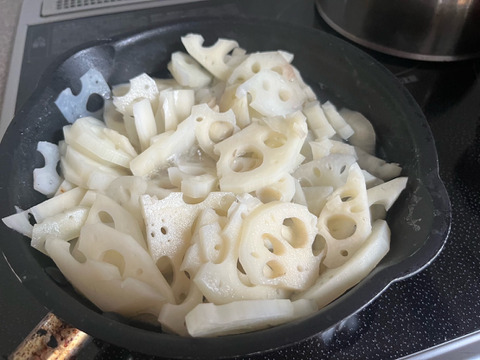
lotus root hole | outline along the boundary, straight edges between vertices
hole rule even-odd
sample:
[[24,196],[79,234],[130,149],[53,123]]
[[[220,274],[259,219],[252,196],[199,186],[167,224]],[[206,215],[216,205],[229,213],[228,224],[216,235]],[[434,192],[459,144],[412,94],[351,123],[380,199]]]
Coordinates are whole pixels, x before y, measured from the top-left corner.
[[269,260],[265,265],[263,270],[263,274],[266,278],[270,279],[274,279],[279,277],[285,275],[286,273],[285,269],[281,263],[275,260]]
[[351,237],[355,233],[356,229],[356,222],[351,218],[347,216],[343,215],[334,215],[327,220],[327,226],[328,230],[332,237],[338,240],[345,239]]
[[268,147],[273,149],[278,148],[286,144],[287,140],[287,138],[285,135],[278,132],[270,132],[268,136],[264,141],[264,144]]
[[291,218],[285,218],[282,224],[281,232],[283,239],[287,241],[293,248],[304,248],[308,241],[308,233],[305,226],[304,222],[297,218],[293,217]]

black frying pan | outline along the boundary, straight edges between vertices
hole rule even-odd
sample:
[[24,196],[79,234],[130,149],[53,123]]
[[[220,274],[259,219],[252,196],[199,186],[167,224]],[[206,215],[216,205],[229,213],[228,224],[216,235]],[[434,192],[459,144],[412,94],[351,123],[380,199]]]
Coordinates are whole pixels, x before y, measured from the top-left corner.
[[410,95],[389,72],[373,59],[349,44],[322,32],[277,22],[229,19],[182,20],[117,40],[88,47],[62,60],[50,69],[41,80],[36,91],[14,118],[0,146],[0,179],[1,217],[13,214],[15,205],[25,209],[43,200],[42,196],[35,192],[32,185],[32,170],[43,165],[41,156],[36,153],[37,141],[57,142],[62,137],[62,127],[66,122],[54,103],[59,93],[68,86],[78,93],[80,84],[79,78],[92,67],[101,72],[110,85],[121,83],[143,72],[162,77],[167,76],[166,66],[173,51],[183,50],[179,37],[190,32],[201,33],[210,45],[219,37],[235,39],[249,52],[282,49],[295,54],[294,64],[323,101],[328,99],[338,106],[345,106],[361,112],[372,121],[378,136],[378,154],[391,162],[399,162],[403,168],[403,174],[409,178],[407,188],[391,210],[387,219],[392,231],[391,250],[374,271],[358,285],[314,315],[299,321],[252,333],[208,339],[179,337],[147,329],[110,314],[105,314],[79,295],[57,275],[55,266],[51,260],[30,247],[28,239],[0,225],[0,245],[12,268],[25,286],[51,311],[67,322],[93,336],[132,350],[166,357],[187,358],[215,358],[249,354],[286,346],[324,331],[367,305],[393,282],[415,273],[430,263],[442,248],[448,234],[450,223],[450,203],[444,187],[438,175],[438,165],[434,141],[428,125],[419,107]]

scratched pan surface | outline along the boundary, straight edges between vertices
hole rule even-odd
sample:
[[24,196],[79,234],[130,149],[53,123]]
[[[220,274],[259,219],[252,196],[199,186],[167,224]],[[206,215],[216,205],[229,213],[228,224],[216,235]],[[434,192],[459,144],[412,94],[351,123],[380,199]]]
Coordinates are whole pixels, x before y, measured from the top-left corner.
[[45,199],[32,188],[32,170],[43,165],[41,157],[35,150],[38,141],[56,142],[61,139],[63,127],[67,122],[53,102],[61,91],[71,87],[75,93],[80,91],[80,77],[92,68],[98,70],[110,85],[121,83],[143,72],[162,77],[167,76],[166,66],[173,51],[183,50],[179,37],[190,32],[202,34],[206,40],[205,44],[211,44],[219,37],[235,39],[249,52],[282,49],[295,54],[294,64],[322,101],[328,99],[336,104],[360,111],[373,122],[378,138],[377,153],[390,162],[399,162],[403,168],[403,174],[409,178],[406,190],[391,210],[387,219],[392,231],[391,250],[373,272],[359,284],[328,306],[308,318],[262,331],[220,338],[198,339],[184,338],[139,326],[117,317],[105,314],[75,292],[70,285],[60,278],[52,261],[30,247],[28,239],[0,225],[0,245],[10,265],[24,285],[50,310],[69,323],[93,336],[132,350],[166,357],[183,358],[216,358],[250,354],[283,347],[322,332],[364,307],[395,281],[406,277],[426,267],[441,250],[446,240],[450,224],[450,203],[444,187],[438,175],[438,166],[434,140],[422,112],[409,94],[388,71],[367,55],[343,41],[318,31],[275,22],[251,22],[233,19],[205,19],[193,21],[187,19],[150,30],[88,47],[58,61],[42,78],[34,94],[14,118],[0,146],[0,179],[1,217],[12,214],[15,206],[25,209]]

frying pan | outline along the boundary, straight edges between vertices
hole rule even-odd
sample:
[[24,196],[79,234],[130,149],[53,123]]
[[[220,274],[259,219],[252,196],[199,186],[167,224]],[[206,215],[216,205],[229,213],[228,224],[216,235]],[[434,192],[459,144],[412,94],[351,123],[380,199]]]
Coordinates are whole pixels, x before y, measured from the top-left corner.
[[26,209],[43,200],[43,196],[32,190],[32,169],[42,166],[42,158],[36,151],[37,141],[57,142],[62,136],[62,126],[68,124],[54,103],[60,91],[70,87],[77,94],[80,90],[79,78],[90,69],[97,69],[110,85],[122,83],[143,72],[160,77],[168,76],[166,66],[173,51],[183,50],[179,37],[191,32],[203,34],[207,46],[220,37],[235,39],[249,52],[283,49],[295,54],[294,64],[322,102],[328,99],[339,107],[345,106],[363,113],[373,124],[378,137],[377,154],[390,162],[398,162],[403,168],[403,175],[408,176],[407,188],[390,211],[387,220],[392,231],[391,250],[376,268],[359,284],[317,313],[307,318],[272,328],[251,333],[214,338],[185,338],[151,329],[110,314],[105,314],[81,296],[58,274],[58,270],[50,259],[30,247],[27,239],[2,225],[0,229],[0,242],[3,253],[19,279],[45,307],[65,321],[95,337],[131,350],[171,358],[217,358],[238,356],[284,347],[325,331],[367,305],[393,282],[414,274],[432,262],[444,245],[449,231],[451,214],[448,196],[438,174],[438,163],[434,141],[427,122],[416,102],[391,73],[369,56],[343,41],[320,31],[272,21],[252,21],[230,18],[205,18],[201,19],[186,19],[108,41],[92,44],[61,59],[49,69],[41,79],[35,92],[13,119],[0,146],[0,196],[2,200],[0,207],[2,217],[12,214],[15,206]]

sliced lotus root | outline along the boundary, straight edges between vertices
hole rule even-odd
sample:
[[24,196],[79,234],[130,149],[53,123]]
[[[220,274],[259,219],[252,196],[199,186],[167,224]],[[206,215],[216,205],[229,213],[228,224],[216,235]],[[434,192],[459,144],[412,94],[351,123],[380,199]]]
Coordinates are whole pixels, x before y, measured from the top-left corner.
[[365,180],[362,171],[356,162],[348,169],[348,176],[346,184],[335,190],[329,197],[324,207],[319,216],[318,226],[319,234],[325,239],[327,248],[326,254],[323,264],[329,268],[334,268],[340,266],[348,260],[362,244],[371,232],[371,226],[370,209],[368,201]]
[[143,99],[147,99],[152,102],[152,108],[156,108],[158,100],[159,91],[154,79],[144,73],[130,80],[130,87],[128,88],[128,92],[120,96],[113,96],[113,103],[118,111],[125,115],[133,115],[133,104],[139,100]]
[[240,85],[236,91],[236,95],[239,99],[247,94],[251,97],[250,107],[257,111],[264,116],[270,117],[273,116],[285,116],[301,109],[303,103],[307,100],[307,96],[300,86],[298,82],[291,82],[275,71],[266,69],[262,70]]
[[288,80],[295,80],[296,78],[293,68],[290,64],[292,57],[288,53],[277,51],[271,52],[260,52],[251,54],[238,66],[234,70],[227,81],[230,84],[246,81],[259,72],[266,69],[274,71],[285,77]]
[[316,237],[317,233],[316,225],[317,217],[310,213],[306,207],[298,204],[281,202],[272,202],[260,206],[247,216],[244,222],[239,251],[239,259],[241,264],[252,284],[259,285],[268,285],[295,290],[303,290],[312,285],[318,275],[319,265],[323,255],[322,250],[323,246]]
[[298,164],[298,155],[307,133],[305,117],[299,112],[288,118],[273,118],[268,121],[256,121],[215,146],[214,151],[220,155],[217,165],[217,173],[221,191],[231,191],[237,193],[251,192],[271,184],[279,180],[287,173],[291,172]]
[[308,162],[299,166],[292,175],[300,182],[302,187],[321,186],[331,186],[335,189],[345,184],[348,174],[348,170],[353,163],[355,163],[355,157],[350,155],[338,154],[331,154],[322,158]]
[[213,158],[218,160],[218,155],[214,153],[214,145],[231,136],[235,132],[239,130],[235,123],[235,115],[233,111],[229,110],[225,112],[218,112],[213,110],[205,104],[192,107],[192,115],[195,119],[195,135],[201,149]]
[[187,52],[205,68],[216,77],[225,81],[230,74],[231,70],[230,66],[225,62],[228,58],[227,56],[233,49],[238,48],[238,44],[235,40],[222,39],[218,39],[216,43],[209,47],[203,47],[204,40],[203,36],[196,34],[189,34],[181,38],[181,40]]

